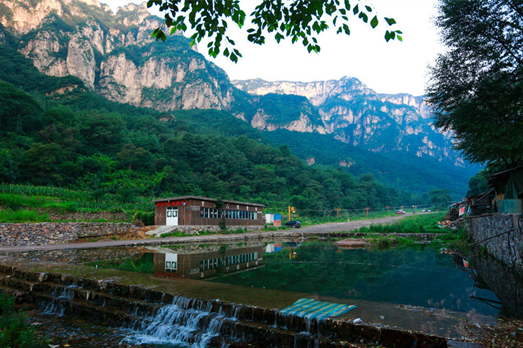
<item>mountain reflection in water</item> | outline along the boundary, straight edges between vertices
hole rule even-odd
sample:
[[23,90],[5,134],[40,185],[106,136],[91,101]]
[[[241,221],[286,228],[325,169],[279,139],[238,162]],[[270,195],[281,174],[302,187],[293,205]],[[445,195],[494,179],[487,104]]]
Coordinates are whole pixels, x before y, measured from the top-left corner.
[[478,288],[460,259],[455,261],[455,257],[424,246],[370,250],[363,249],[343,250],[330,243],[308,243],[300,244],[277,243],[267,246],[264,255],[265,267],[240,274],[233,274],[212,279],[215,282],[278,290],[299,292],[342,299],[357,299],[369,301],[384,302],[490,315],[498,315],[500,310],[490,304],[500,302],[493,291],[486,288]]

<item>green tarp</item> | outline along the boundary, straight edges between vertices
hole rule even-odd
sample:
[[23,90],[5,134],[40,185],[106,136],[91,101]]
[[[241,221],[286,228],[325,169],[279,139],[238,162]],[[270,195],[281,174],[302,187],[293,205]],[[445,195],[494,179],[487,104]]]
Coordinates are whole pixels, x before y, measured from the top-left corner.
[[285,316],[295,316],[310,319],[322,320],[326,318],[341,315],[357,307],[354,305],[347,305],[318,301],[308,298],[301,298],[293,304],[278,311]]
[[523,171],[518,171],[510,174],[510,175],[505,187],[505,194],[504,199],[518,199],[518,194],[519,192],[523,192]]

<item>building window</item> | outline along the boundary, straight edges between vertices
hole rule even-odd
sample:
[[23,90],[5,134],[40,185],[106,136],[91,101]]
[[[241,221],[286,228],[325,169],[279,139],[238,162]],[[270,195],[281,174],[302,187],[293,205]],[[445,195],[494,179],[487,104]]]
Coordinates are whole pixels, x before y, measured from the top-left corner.
[[204,209],[206,208],[200,208],[200,218],[204,218]]

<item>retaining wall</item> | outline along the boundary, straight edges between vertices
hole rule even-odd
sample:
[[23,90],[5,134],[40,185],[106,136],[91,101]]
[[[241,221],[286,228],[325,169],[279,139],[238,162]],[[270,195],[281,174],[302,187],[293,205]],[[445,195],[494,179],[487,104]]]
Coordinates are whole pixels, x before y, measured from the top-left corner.
[[[170,226],[174,228],[168,232],[183,232],[189,235],[197,235],[201,232],[206,231],[218,233],[224,232],[219,226],[207,225],[180,225],[175,227]],[[261,231],[264,226],[226,226],[229,231],[233,231],[239,228],[248,231]],[[162,227],[164,226],[159,226]]]
[[496,214],[494,215],[489,215],[467,218],[467,229],[473,240],[480,247],[485,247],[488,254],[507,265],[519,270],[523,271],[523,236],[519,224],[519,214]]
[[104,223],[78,222],[58,223],[49,222],[45,223],[0,223],[0,246],[16,246],[39,245],[56,244],[68,242],[76,240],[82,237],[94,237],[111,235],[136,231],[138,227],[130,223]]
[[38,209],[39,213],[45,213],[49,215],[49,220],[52,221],[87,221],[100,220],[113,221],[126,222],[131,220],[132,216],[124,212],[104,212],[106,211],[89,213],[90,212],[58,212],[54,210]]

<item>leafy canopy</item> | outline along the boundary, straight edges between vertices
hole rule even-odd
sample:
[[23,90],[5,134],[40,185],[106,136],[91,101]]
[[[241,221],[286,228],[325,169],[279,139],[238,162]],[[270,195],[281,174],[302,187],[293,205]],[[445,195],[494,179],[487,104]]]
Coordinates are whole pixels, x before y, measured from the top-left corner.
[[498,170],[519,166],[523,164],[523,105],[521,97],[523,91],[523,2],[512,0],[441,0],[436,24],[441,30],[443,41],[449,49],[447,53],[439,56],[431,73],[432,77],[428,90],[429,101],[434,109],[435,125],[454,132],[457,143],[456,148],[462,151],[464,157],[474,163],[488,163],[489,167]]
[[[250,42],[261,45],[265,43],[266,34],[274,34],[274,38],[278,43],[287,38],[291,39],[292,43],[301,42],[309,52],[320,52],[317,35],[329,29],[329,25],[325,17],[330,17],[332,27],[338,34],[343,33],[350,36],[349,16],[356,16],[375,29],[381,20],[367,1],[356,1],[356,5],[352,6],[350,0],[317,0],[313,1],[295,0],[259,0],[258,4],[250,15],[250,22],[247,31],[247,38]],[[215,58],[221,53],[224,45],[223,54],[235,63],[242,55],[235,47],[235,43],[227,33],[229,20],[236,24],[240,29],[246,24],[247,14],[241,9],[241,0],[148,0],[147,6],[159,5],[161,11],[165,11],[165,24],[171,28],[171,34],[177,31],[186,32],[189,28],[195,31],[191,38],[191,45],[198,43],[207,36],[211,39],[208,45],[209,55]],[[386,41],[397,39],[402,41],[402,32],[398,30],[386,30],[385,35]],[[165,41],[166,36],[161,28],[157,28],[152,35],[158,40]],[[397,22],[391,18],[383,17],[384,21],[391,27]]]

